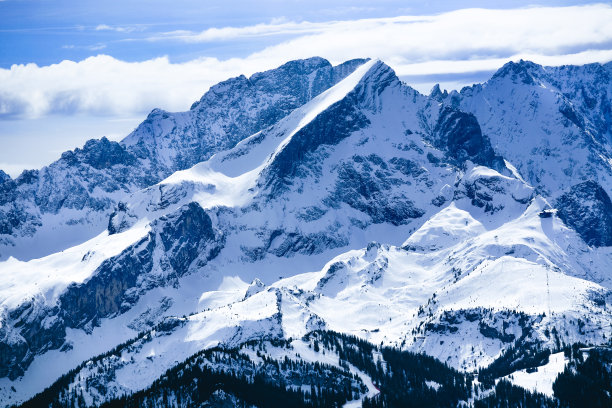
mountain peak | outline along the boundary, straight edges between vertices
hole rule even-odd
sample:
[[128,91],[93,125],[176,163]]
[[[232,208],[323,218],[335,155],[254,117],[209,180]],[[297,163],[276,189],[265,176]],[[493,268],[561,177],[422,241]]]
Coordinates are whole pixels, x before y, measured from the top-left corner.
[[432,88],[430,92],[430,98],[431,98],[440,102],[448,96],[448,91],[446,90],[442,91],[440,87],[440,84],[435,84]]
[[362,82],[364,80],[382,79],[397,78],[395,71],[388,65],[380,59],[376,59],[372,60],[368,60],[370,66],[367,71],[363,76]]
[[388,87],[401,84],[394,71],[387,65],[379,60],[370,60],[361,66],[345,79],[301,108],[295,114],[302,117],[297,128],[292,131],[285,144],[274,155],[270,165],[265,172],[266,185],[271,186],[274,191],[291,182],[290,179],[295,176],[303,159],[323,145],[335,145],[354,132],[367,126],[371,123],[365,114],[365,110],[374,111],[379,110],[381,105],[380,96]]
[[148,160],[154,173],[162,179],[176,171],[186,169],[210,157],[221,150],[232,148],[240,141],[277,122],[295,110],[342,80],[366,60],[351,60],[335,67],[323,58],[315,57],[310,59],[291,61],[277,68],[254,74],[248,78],[243,75],[229,79],[211,87],[187,112],[172,113],[154,109],[146,120],[121,142],[127,150],[142,160]]
[[0,183],[2,183],[6,181],[11,179],[11,177],[6,173],[2,170],[0,168]]
[[383,90],[392,85],[400,85],[400,81],[395,72],[392,68],[377,58],[376,60],[368,62],[369,66],[366,71],[362,76],[359,82],[355,87],[354,92],[360,95],[360,97],[365,97],[367,98],[361,102],[364,103],[371,104],[373,97],[374,99],[383,92]]
[[216,100],[239,92],[243,89],[255,85],[262,85],[272,90],[285,82],[291,78],[299,78],[307,76],[320,69],[331,69],[333,65],[327,60],[320,57],[314,57],[305,59],[292,60],[276,68],[269,70],[255,73],[248,78],[244,74],[221,82],[211,87],[202,97],[199,101],[194,102],[189,110],[194,110],[200,107],[205,108]]
[[530,85],[534,84],[538,75],[542,71],[542,66],[530,61],[520,60],[517,62],[510,61],[503,66],[495,73],[491,79],[510,77],[514,83],[518,83],[520,81],[525,84]]
[[[290,71],[299,74],[307,74],[321,68],[328,67],[332,66],[328,60],[321,57],[316,56],[311,58],[303,59],[293,60],[286,63],[282,65],[273,71],[279,70]],[[264,71],[266,72],[253,74],[252,78],[256,78],[261,75],[264,75],[271,71]]]

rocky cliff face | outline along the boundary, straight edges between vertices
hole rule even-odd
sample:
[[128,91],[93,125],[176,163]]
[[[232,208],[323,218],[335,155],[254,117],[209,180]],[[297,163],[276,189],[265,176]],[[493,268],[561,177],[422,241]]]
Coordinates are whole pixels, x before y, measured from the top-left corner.
[[556,202],[559,217],[569,226],[576,230],[587,244],[595,246],[612,246],[612,203],[607,193],[600,185],[593,181],[587,181],[574,186],[566,193],[560,196]]
[[496,156],[488,138],[483,135],[476,117],[472,114],[463,112],[458,109],[448,106],[444,106],[440,112],[439,117],[434,129],[434,142],[435,146],[446,152],[449,159],[456,164],[460,164],[468,160],[478,164],[494,168],[498,168],[503,167],[503,161],[500,156]]

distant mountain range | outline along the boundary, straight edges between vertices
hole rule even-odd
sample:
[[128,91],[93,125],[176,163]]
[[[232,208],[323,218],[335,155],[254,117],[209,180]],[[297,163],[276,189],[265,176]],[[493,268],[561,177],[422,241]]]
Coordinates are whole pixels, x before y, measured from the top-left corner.
[[500,406],[505,401],[523,401],[521,406],[555,406],[570,400],[552,384],[566,366],[572,367],[561,380],[573,385],[573,372],[589,372],[582,354],[610,369],[612,325],[612,63],[580,66],[546,67],[525,61],[507,63],[486,82],[448,93],[437,86],[424,96],[400,80],[383,61],[360,59],[334,66],[320,57],[290,62],[272,71],[233,78],[214,86],[186,112],[174,113],[156,109],[123,141],[91,140],[43,169],[24,171],[16,180],[0,172],[0,406],[18,405],[37,395],[24,406],[273,406],[262,389],[286,399],[284,406],[395,406],[436,400],[438,406]]

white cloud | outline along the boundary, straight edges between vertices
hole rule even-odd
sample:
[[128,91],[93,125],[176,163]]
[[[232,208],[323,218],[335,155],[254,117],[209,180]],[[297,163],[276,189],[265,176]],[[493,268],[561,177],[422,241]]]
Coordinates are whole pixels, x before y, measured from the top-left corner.
[[[549,65],[574,64],[612,60],[612,6],[600,4],[580,7],[542,7],[508,10],[465,9],[433,16],[414,16],[319,23],[278,21],[253,26],[216,28],[197,33],[178,31],[157,36],[172,41],[196,42],[225,41],[264,36],[291,36],[248,56],[224,60],[204,58],[182,63],[171,63],[166,57],[131,63],[103,55],[88,58],[80,62],[66,61],[53,65],[41,67],[34,64],[15,65],[8,69],[0,69],[0,115],[34,117],[52,114],[139,115],[155,107],[171,110],[184,110],[212,84],[242,73],[247,75],[277,66],[289,60],[317,55],[327,58],[334,64],[354,57],[379,57],[390,65],[404,78],[495,70],[508,60],[522,58]],[[413,85],[422,90],[430,86],[429,79]],[[100,25],[100,31],[114,27]]]
[[96,31],[114,31],[124,33],[128,33],[141,30],[141,28],[136,26],[112,26],[105,24],[100,24],[93,29]]
[[97,51],[107,48],[106,44],[102,43],[96,43],[98,44],[86,45],[73,45],[71,44],[62,46],[63,49],[85,49],[91,51]]
[[284,21],[285,20],[274,20],[269,24],[259,24],[251,26],[241,27],[233,27],[211,28],[198,32],[183,30],[179,30],[162,33],[158,35],[147,38],[149,41],[172,40],[193,43],[236,40],[269,36],[276,36],[299,35],[329,32],[335,28],[346,24],[346,22],[327,22],[321,23]]
[[468,52],[473,56],[525,53],[535,53],[554,54],[571,51],[572,47],[594,46],[612,41],[612,7],[603,3],[585,6],[563,7],[536,7],[506,10],[476,9],[463,9],[432,16],[404,16],[389,18],[364,19],[351,21],[309,22],[274,21],[268,24],[258,24],[253,26],[212,28],[199,32],[181,30],[163,33],[148,40],[171,40],[193,43],[238,40],[268,36],[299,36],[294,39],[265,50],[264,54],[282,52],[289,57],[306,53],[315,54],[331,51],[347,55],[381,54],[401,56],[405,58],[423,60],[453,57],[463,59]]
[[101,24],[95,27],[96,32],[97,31],[110,30],[114,29],[110,26],[105,24]]
[[590,50],[571,54],[549,55],[545,55],[533,53],[520,53],[514,54],[509,57],[499,58],[491,58],[472,60],[436,60],[414,63],[404,60],[398,60],[394,67],[398,75],[405,76],[453,74],[465,73],[481,71],[494,71],[510,60],[515,61],[520,59],[532,61],[542,65],[554,66],[565,65],[580,65],[593,62],[607,62],[612,60],[612,49],[605,50]]
[[145,112],[157,106],[172,110],[184,110],[211,85],[233,75],[238,75],[245,68],[240,60],[219,61],[213,58],[205,58],[179,64],[172,64],[166,57],[134,63],[121,61],[106,55],[101,55],[76,62],[66,60],[58,64],[40,67],[35,64],[14,65],[9,69],[0,69],[0,115],[11,116],[24,116],[32,118],[50,114],[69,114],[82,113],[113,116]]
[[[341,22],[333,22],[320,32],[300,36],[266,49],[254,56],[268,56],[283,55],[290,59],[303,55],[320,54],[332,56],[339,60],[365,55],[377,57],[404,65],[441,60],[476,60],[502,58],[523,54],[548,56],[573,53],[602,47],[612,49],[612,7],[605,4],[579,7],[551,8],[535,8],[507,10],[464,9],[438,15],[421,17],[402,17]],[[301,22],[295,27],[303,27]]]

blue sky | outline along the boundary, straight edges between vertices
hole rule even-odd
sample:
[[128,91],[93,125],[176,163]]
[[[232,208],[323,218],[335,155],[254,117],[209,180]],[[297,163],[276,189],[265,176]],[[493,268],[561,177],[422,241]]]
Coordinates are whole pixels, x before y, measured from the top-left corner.
[[282,35],[265,38],[240,38],[235,41],[188,44],[178,46],[173,40],[150,42],[145,39],[164,33],[179,30],[201,31],[210,28],[250,26],[279,20],[321,22],[407,15],[428,15],[475,7],[504,9],[530,6],[534,4],[554,6],[589,4],[581,1],[460,1],[329,1],[310,0],[306,1],[230,1],[176,0],[172,1],[146,0],[69,1],[65,0],[0,0],[0,67],[7,68],[14,64],[35,63],[41,65],[49,65],[67,59],[78,61],[92,55],[103,53],[125,61],[138,61],[168,55],[173,62],[181,62],[206,55],[222,58],[243,57],[283,39]]
[[379,57],[393,67],[401,78],[422,92],[427,92],[436,81],[448,89],[486,80],[496,68],[511,59],[525,58],[550,65],[604,62],[612,59],[612,8],[609,4],[568,1],[501,1],[492,6],[490,1],[290,1],[274,1],[110,0],[98,2],[57,0],[0,0],[0,145],[0,168],[15,176],[24,168],[41,166],[57,158],[61,151],[81,145],[88,138],[106,136],[119,140],[141,121],[150,109],[185,110],[211,85],[228,77],[272,68],[290,59],[321,55],[335,64],[352,57]]

